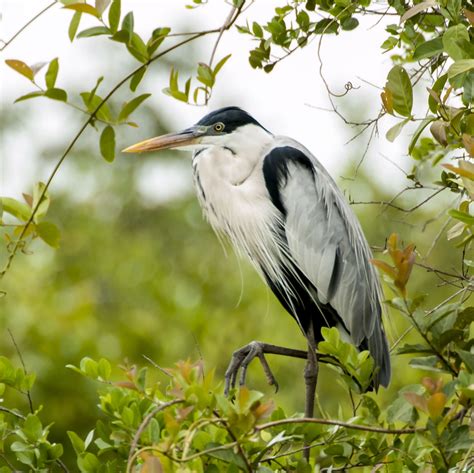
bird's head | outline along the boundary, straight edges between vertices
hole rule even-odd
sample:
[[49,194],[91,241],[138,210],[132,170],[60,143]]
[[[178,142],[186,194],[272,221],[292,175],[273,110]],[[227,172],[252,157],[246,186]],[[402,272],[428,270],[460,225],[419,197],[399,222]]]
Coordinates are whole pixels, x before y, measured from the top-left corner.
[[233,106],[219,109],[210,113],[205,116],[194,125],[181,131],[160,136],[143,141],[133,145],[122,151],[129,153],[142,153],[173,148],[193,151],[208,147],[216,146],[225,147],[235,141],[237,135],[248,134],[254,132],[269,134],[269,132],[258,123],[253,117],[243,110],[237,107]]

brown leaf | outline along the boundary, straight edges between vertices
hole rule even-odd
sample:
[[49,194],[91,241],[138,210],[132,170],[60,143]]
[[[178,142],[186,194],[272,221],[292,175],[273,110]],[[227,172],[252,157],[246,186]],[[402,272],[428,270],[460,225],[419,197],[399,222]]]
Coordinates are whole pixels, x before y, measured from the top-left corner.
[[31,195],[24,193],[22,194],[25,201],[31,209],[33,206],[33,197]]
[[270,401],[263,403],[257,403],[257,405],[253,408],[252,409],[253,414],[257,420],[268,416],[272,413],[275,408],[275,404],[271,399]]
[[465,148],[469,154],[469,155],[474,157],[474,137],[465,133],[462,136],[462,141]]
[[181,408],[177,410],[177,419],[181,421],[182,421],[194,410],[194,406],[190,406],[182,408]]
[[464,8],[463,11],[464,16],[467,18],[470,23],[470,24],[474,26],[474,12],[471,11]]
[[427,399],[423,396],[415,393],[409,392],[405,392],[407,393],[403,393],[406,400],[412,405],[416,408],[425,412],[428,412]]
[[443,146],[447,146],[447,140],[446,129],[448,125],[448,124],[440,120],[439,120],[432,122],[432,123],[430,127],[430,131],[433,136],[436,140],[437,142]]
[[432,378],[428,377],[424,377],[421,382],[421,383],[427,390],[430,394],[433,394],[440,391],[443,385],[443,381],[440,377],[436,380]]
[[140,473],[163,473],[164,471],[163,466],[160,461],[159,458],[147,452],[143,452],[140,456],[143,461],[141,466]]
[[124,388],[131,389],[137,391],[135,384],[129,381],[121,381],[113,383],[116,386]]
[[395,268],[394,268],[385,262],[380,260],[374,259],[370,259],[371,263],[375,265],[377,267],[382,271],[387,274],[390,278],[395,279],[396,279],[397,275]]

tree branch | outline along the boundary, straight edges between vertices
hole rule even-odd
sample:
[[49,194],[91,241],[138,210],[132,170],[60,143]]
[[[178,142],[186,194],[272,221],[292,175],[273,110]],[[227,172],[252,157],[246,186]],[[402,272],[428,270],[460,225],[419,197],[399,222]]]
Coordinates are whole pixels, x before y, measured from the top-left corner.
[[409,434],[426,431],[426,428],[391,429],[372,426],[368,426],[357,424],[353,424],[336,420],[316,418],[306,418],[301,418],[283,419],[262,424],[255,427],[255,430],[259,432],[266,429],[278,426],[292,424],[301,424],[312,423],[326,425],[333,425],[355,430],[378,433],[399,435],[404,434]]

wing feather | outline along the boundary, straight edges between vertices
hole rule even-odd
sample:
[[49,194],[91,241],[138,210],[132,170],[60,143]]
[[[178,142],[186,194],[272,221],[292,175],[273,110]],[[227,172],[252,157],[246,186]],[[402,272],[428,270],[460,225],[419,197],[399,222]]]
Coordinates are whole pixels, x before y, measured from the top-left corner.
[[282,175],[277,188],[272,190],[272,199],[278,198],[277,207],[284,213],[287,243],[292,260],[316,288],[319,301],[324,304],[329,303],[337,312],[356,346],[367,346],[381,369],[379,375],[381,384],[388,384],[390,373],[388,348],[381,321],[381,290],[376,271],[370,263],[371,253],[358,221],[337,186],[322,165],[305,149],[297,143],[285,138],[281,139],[281,146],[272,149],[265,161],[280,165]]

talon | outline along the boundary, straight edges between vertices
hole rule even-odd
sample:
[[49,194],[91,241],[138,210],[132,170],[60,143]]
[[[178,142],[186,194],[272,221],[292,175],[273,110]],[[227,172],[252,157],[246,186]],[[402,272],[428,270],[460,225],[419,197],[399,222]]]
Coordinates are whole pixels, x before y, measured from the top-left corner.
[[231,389],[236,387],[237,378],[240,370],[239,385],[244,386],[246,382],[247,370],[249,365],[253,359],[257,357],[259,359],[265,374],[268,384],[275,387],[275,392],[277,392],[279,388],[278,384],[264,355],[265,352],[263,347],[268,345],[263,344],[260,342],[252,341],[251,343],[235,351],[232,356],[231,360],[225,374],[225,387],[224,392],[227,397]]

